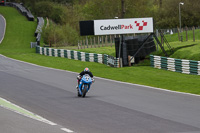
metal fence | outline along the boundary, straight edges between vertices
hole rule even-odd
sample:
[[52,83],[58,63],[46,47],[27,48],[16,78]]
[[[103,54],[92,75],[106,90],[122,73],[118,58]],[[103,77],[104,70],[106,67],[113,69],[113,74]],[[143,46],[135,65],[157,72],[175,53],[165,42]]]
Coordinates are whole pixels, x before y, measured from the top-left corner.
[[[191,40],[195,41],[196,40],[200,40],[200,27],[196,27],[192,26],[194,27],[183,27],[180,33],[180,29],[179,28],[163,29],[158,29],[165,35],[167,35],[167,39],[169,42],[174,41],[186,41]],[[110,46],[112,47],[114,45],[115,41],[114,41],[116,37],[118,37],[121,35],[107,35],[103,36],[87,36],[83,39],[78,41],[78,49],[93,48],[103,47],[106,46]],[[159,34],[158,30],[157,28],[155,32],[157,37],[160,37],[160,32]],[[137,34],[132,34],[130,35],[124,35],[127,36],[137,36]],[[143,35],[147,35],[149,34],[145,34]],[[172,37],[175,36],[177,37]]]
[[[199,25],[198,27],[192,26],[194,27],[185,27],[181,28],[181,31],[179,28],[165,29],[159,29],[163,34],[168,36],[168,40],[169,42],[174,41],[186,41],[191,40],[195,41],[196,40],[200,40],[200,29]],[[158,31],[158,28],[156,31],[156,36],[159,37],[160,37],[160,35]],[[175,38],[172,36],[176,36]]]
[[87,37],[86,35],[85,39],[81,40],[79,40],[78,45],[78,49],[93,48],[103,47],[106,46],[110,46],[112,47],[114,43],[114,40],[115,36],[113,35],[108,35],[104,36],[97,36]]

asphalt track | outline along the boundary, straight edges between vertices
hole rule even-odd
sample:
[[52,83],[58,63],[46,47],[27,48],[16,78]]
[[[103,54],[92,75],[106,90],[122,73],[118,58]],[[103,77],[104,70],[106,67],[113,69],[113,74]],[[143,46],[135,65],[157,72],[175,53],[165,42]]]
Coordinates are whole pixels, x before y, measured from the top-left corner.
[[[61,126],[69,129],[77,133],[200,133],[200,97],[196,96],[178,93],[170,92],[152,88],[117,82],[95,77],[96,81],[92,86],[92,90],[87,94],[86,98],[77,98],[75,89],[77,73],[51,69],[20,62],[0,56],[0,96],[18,105],[51,121],[56,123]],[[2,131],[2,126],[0,123],[0,128]],[[96,68],[90,68],[91,70]]]
[[0,45],[3,40],[5,32],[6,23],[4,18],[0,13]]
[[60,126],[54,126],[44,123],[40,121],[35,120],[14,112],[4,108],[0,107],[0,132],[3,133],[67,133],[64,131],[62,131]]

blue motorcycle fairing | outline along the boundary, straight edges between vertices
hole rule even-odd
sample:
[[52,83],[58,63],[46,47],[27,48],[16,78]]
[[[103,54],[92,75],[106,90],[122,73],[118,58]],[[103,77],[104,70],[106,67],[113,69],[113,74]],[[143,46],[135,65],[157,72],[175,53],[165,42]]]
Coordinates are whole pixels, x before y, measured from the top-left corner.
[[79,85],[79,92],[82,96],[82,90],[84,89],[84,85],[87,84],[88,85],[87,92],[89,90],[92,83],[92,79],[87,73],[86,75],[82,75],[84,76],[82,77]]

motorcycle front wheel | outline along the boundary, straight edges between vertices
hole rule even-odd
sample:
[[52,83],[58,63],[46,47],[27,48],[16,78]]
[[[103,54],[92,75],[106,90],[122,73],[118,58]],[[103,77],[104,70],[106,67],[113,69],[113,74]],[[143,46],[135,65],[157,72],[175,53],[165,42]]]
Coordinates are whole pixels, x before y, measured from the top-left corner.
[[81,93],[80,95],[79,91],[77,91],[77,96],[80,97],[81,97]]
[[84,87],[82,91],[82,97],[84,98],[86,96],[88,85],[86,84],[84,84]]

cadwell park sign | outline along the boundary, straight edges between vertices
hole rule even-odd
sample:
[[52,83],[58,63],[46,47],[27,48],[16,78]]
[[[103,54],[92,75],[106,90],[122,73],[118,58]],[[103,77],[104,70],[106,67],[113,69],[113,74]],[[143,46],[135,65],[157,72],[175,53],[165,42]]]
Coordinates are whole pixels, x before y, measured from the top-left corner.
[[119,19],[101,20],[94,20],[94,35],[102,35],[119,34],[124,34],[141,33],[152,33],[153,31],[153,18],[136,18],[132,19]]
[[143,33],[152,33],[153,31],[153,18],[151,17],[149,18],[139,18],[121,19],[114,19],[96,20],[84,21],[80,21],[80,34],[81,36],[94,35],[107,35],[120,34],[124,34]]

